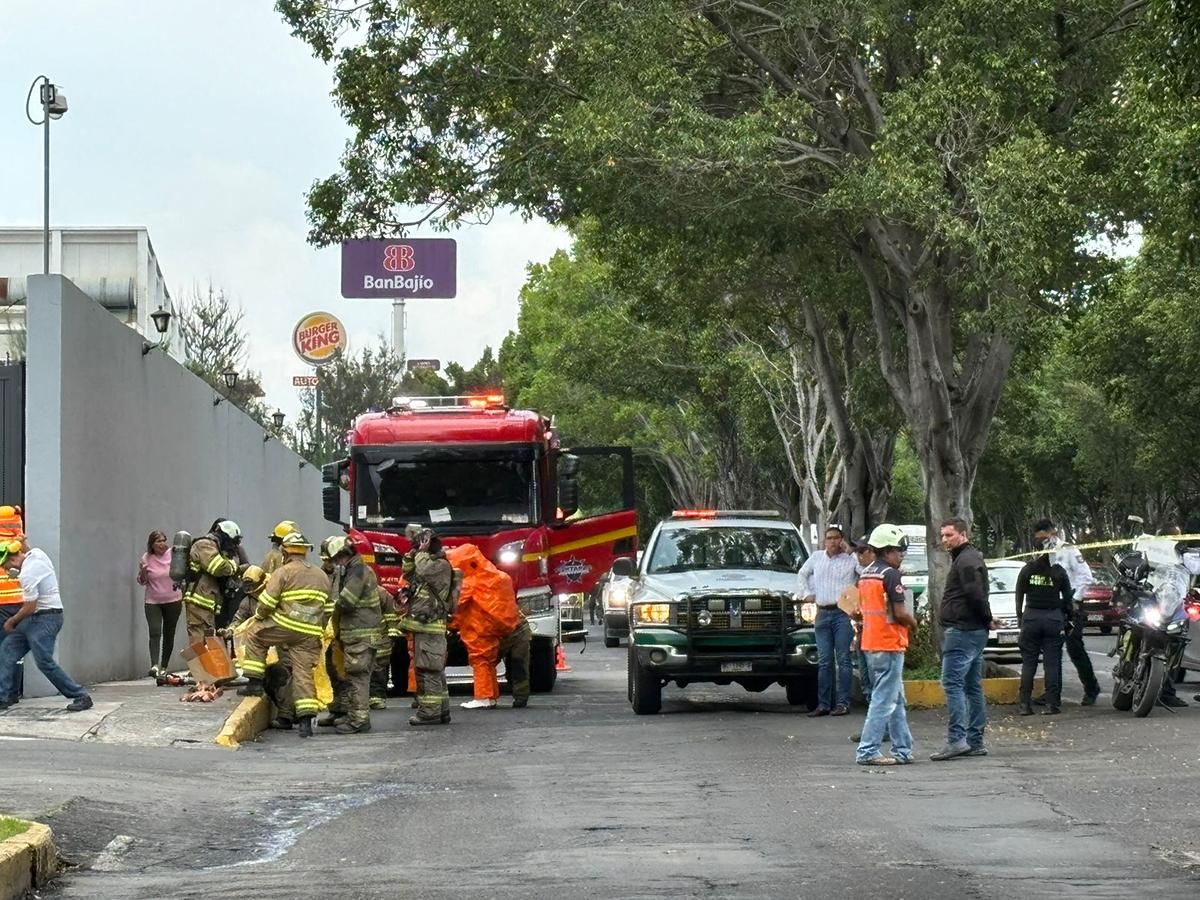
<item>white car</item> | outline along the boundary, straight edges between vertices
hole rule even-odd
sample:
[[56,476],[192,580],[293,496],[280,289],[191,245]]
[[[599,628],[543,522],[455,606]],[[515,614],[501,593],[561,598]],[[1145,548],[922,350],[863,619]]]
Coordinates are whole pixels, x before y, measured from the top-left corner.
[[1019,561],[1002,560],[988,564],[990,586],[989,599],[993,617],[1003,623],[1004,628],[990,631],[984,654],[985,658],[994,660],[1019,661],[1021,657],[1019,646],[1019,628],[1017,622],[1015,596],[1017,577],[1024,564]]
[[[606,647],[618,647],[621,637],[628,637],[629,627],[627,610],[628,602],[634,583],[632,578],[610,573],[606,577],[605,582],[600,589],[604,643]],[[640,567],[642,552],[638,551],[635,564]]]

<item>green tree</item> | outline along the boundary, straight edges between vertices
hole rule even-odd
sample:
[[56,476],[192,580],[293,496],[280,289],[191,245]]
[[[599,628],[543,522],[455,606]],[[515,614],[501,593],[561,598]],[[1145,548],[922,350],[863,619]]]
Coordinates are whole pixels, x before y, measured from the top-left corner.
[[375,347],[367,347],[356,354],[342,356],[332,363],[317,369],[320,388],[320,434],[318,438],[316,409],[317,391],[312,388],[303,392],[301,413],[295,427],[296,438],[300,452],[317,463],[324,463],[345,453],[345,435],[350,431],[357,416],[370,411],[380,411],[389,407],[394,397],[402,394],[402,365],[381,336]]
[[[854,264],[867,299],[881,371],[910,428],[924,478],[928,519],[970,512],[971,493],[1014,349],[1043,316],[1058,311],[1044,297],[1074,281],[1078,237],[1118,212],[1110,180],[1124,119],[1112,97],[1135,41],[1142,4],[1076,0],[1068,11],[1047,0],[940,0],[919,5],[883,0],[761,2],[669,0],[598,4],[553,0],[514,9],[490,0],[398,0],[368,4],[283,0],[278,6],[295,31],[325,59],[337,58],[337,98],[355,132],[340,173],[315,185],[309,196],[314,240],[323,243],[404,224],[396,210],[421,205],[442,225],[481,216],[501,204],[568,223],[590,214],[605,223],[644,222],[685,235],[695,220],[717,216],[734,234],[762,233],[784,249],[827,238]],[[937,552],[932,590],[936,601],[944,556]],[[338,41],[347,27],[362,30],[353,42]]]
[[[262,399],[265,395],[261,385],[261,376],[248,368],[249,350],[244,323],[244,311],[223,288],[216,287],[210,282],[205,291],[195,284],[180,302],[180,328],[187,351],[187,368],[207,382],[217,394],[240,408],[264,426],[270,416]],[[237,373],[236,385],[231,390],[226,383],[226,372]]]

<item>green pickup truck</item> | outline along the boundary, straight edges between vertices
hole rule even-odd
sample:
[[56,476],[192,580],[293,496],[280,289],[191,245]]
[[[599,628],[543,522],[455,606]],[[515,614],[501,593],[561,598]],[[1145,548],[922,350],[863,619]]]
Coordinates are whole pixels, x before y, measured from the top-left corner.
[[802,602],[797,593],[797,572],[808,556],[798,529],[779,513],[742,511],[682,511],[658,524],[638,565],[627,559],[616,560],[613,575],[633,579],[629,591],[628,697],[637,715],[656,714],[661,710],[663,687],[671,682],[681,687],[694,683],[738,684],[757,693],[777,683],[784,687],[790,704],[816,708],[817,653],[814,634],[815,604]]

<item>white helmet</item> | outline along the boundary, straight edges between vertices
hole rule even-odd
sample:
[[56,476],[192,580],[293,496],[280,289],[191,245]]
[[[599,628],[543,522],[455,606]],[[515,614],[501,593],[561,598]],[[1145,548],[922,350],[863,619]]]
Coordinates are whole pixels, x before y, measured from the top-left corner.
[[240,527],[234,522],[230,520],[223,520],[216,525],[218,531],[231,541],[237,541],[241,539],[242,535]]

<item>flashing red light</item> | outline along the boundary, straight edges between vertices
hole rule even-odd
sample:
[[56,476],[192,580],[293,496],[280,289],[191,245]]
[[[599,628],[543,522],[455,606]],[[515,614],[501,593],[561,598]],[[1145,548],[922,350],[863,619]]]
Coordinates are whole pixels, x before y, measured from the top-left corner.
[[1200,621],[1200,602],[1194,601],[1189,601],[1185,603],[1185,609],[1188,619],[1192,621]]
[[473,396],[467,398],[468,405],[472,408],[477,409],[500,408],[505,407],[505,397],[501,394]]
[[718,510],[706,510],[701,509],[697,510],[676,510],[671,514],[675,518],[707,519],[716,518],[718,514]]

